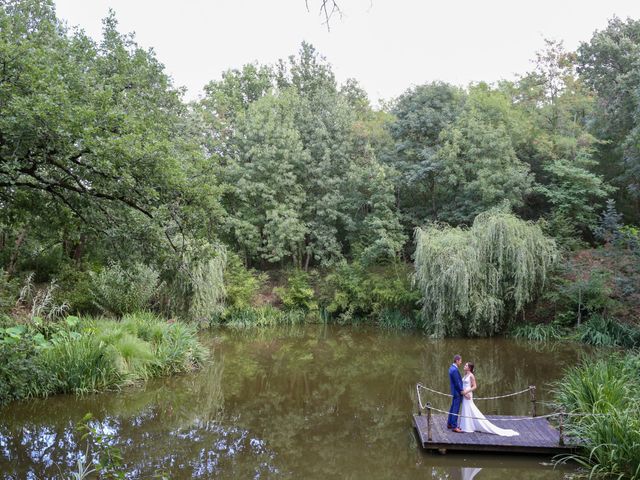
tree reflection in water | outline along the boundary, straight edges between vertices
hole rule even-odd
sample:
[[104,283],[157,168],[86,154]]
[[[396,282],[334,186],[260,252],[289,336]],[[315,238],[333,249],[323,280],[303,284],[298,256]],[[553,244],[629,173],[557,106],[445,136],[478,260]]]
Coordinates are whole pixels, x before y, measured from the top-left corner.
[[[562,474],[540,466],[539,459],[448,455],[441,457],[423,452],[417,444],[409,418],[415,408],[414,383],[421,381],[443,391],[448,391],[447,369],[454,352],[476,362],[482,397],[533,384],[541,386],[558,378],[565,364],[575,362],[579,354],[578,346],[560,346],[551,355],[505,339],[431,341],[416,333],[386,333],[364,328],[344,328],[321,325],[285,329],[221,330],[212,333],[213,364],[197,374],[164,379],[117,393],[78,398],[65,396],[10,405],[0,412],[0,468],[5,478],[60,478],[60,472],[69,471],[85,447],[74,427],[87,411],[94,413],[94,426],[109,434],[122,453],[131,478],[147,478],[159,470],[174,478],[414,478],[418,476],[442,479],[502,478],[516,471],[518,478],[562,478]],[[526,398],[488,403],[485,410],[509,414],[527,413],[529,406]],[[446,398],[437,401],[436,405],[448,407]]]

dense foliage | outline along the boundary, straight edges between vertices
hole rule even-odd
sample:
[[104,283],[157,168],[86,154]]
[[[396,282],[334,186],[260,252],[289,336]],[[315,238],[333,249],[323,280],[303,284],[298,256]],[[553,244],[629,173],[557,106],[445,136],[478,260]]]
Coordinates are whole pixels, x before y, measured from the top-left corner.
[[0,404],[16,399],[60,393],[88,393],[117,388],[156,376],[189,371],[202,365],[207,353],[197,339],[193,327],[179,323],[169,324],[151,314],[138,313],[126,316],[119,322],[102,319],[67,317],[65,321],[53,324],[40,321],[25,325],[0,328]]
[[[415,326],[418,301],[423,305],[422,326],[432,334],[492,335],[499,332],[550,284],[555,324],[560,330],[576,327],[612,331],[608,322],[632,317],[626,309],[595,304],[598,292],[624,306],[639,293],[633,282],[614,288],[595,274],[575,276],[565,269],[546,282],[555,252],[540,231],[553,238],[564,252],[602,245],[626,252],[638,252],[638,101],[640,53],[639,21],[613,19],[575,52],[566,51],[561,42],[545,41],[530,70],[511,81],[472,84],[464,88],[438,82],[415,86],[375,109],[355,79],[337,82],[331,66],[308,42],[297,53],[272,65],[248,64],[228,71],[206,85],[202,99],[187,104],[153,52],[139,47],[132,35],[120,33],[114,13],[105,17],[102,38],[95,40],[57,18],[52,0],[13,0],[1,3],[0,14],[0,314],[25,321],[37,316],[53,321],[72,313],[101,314],[116,317],[145,308],[167,317],[208,323],[255,318],[260,322],[298,319],[347,322],[367,321],[385,325]],[[436,293],[432,278],[454,275],[441,260],[425,268],[427,246],[448,251],[473,288],[465,290],[462,277],[448,286],[461,291]],[[514,214],[492,225],[482,222],[495,207]],[[416,257],[419,290],[410,285],[411,260]],[[515,243],[491,245],[500,231]],[[637,253],[630,253],[628,263],[637,265]],[[418,250],[412,241],[418,227]],[[272,307],[289,313],[272,314]]]
[[580,453],[568,457],[590,470],[591,474],[609,478],[623,478],[633,480],[640,478],[640,408],[637,392],[640,385],[638,373],[640,366],[640,356],[636,353],[631,353],[624,356],[612,356],[599,360],[590,359],[567,371],[564,378],[556,384],[556,402],[570,415],[567,420],[568,433],[589,443]]
[[523,310],[526,305],[542,293],[549,272],[557,260],[558,252],[554,241],[546,237],[539,226],[522,220],[509,213],[494,210],[477,216],[471,228],[467,229],[456,227],[433,225],[416,231],[415,277],[422,294],[422,319],[425,330],[433,336],[458,335],[489,336],[501,332],[507,321]]

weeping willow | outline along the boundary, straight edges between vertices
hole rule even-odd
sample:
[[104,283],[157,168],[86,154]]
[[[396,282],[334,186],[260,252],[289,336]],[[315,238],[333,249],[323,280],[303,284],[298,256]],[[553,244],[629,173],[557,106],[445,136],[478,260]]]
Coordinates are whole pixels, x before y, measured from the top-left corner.
[[226,249],[221,246],[214,246],[208,244],[196,246],[189,245],[180,263],[173,271],[171,277],[167,283],[165,305],[166,309],[170,314],[193,320],[209,320],[222,311],[226,294],[223,278],[227,260]]
[[550,269],[558,259],[558,252],[555,242],[544,235],[539,226],[533,223],[524,221],[509,213],[493,210],[477,216],[470,229],[435,224],[415,231],[416,250],[414,279],[423,294],[422,307],[422,320],[425,330],[434,337],[458,335],[481,336],[490,336],[503,330],[507,321],[518,313],[542,291]]

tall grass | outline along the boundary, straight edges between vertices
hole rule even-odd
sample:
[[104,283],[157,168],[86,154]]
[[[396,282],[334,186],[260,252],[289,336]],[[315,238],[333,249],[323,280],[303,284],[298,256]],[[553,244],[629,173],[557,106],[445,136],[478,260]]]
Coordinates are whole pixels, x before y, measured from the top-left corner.
[[58,324],[57,330],[48,332],[48,339],[34,327],[23,327],[19,330],[0,331],[0,404],[15,399],[61,393],[71,393],[82,394],[117,388],[159,376],[189,371],[201,366],[207,357],[207,350],[199,343],[195,327],[181,323],[169,323],[148,313],[129,314],[120,321],[87,318]]
[[567,429],[570,434],[587,442],[583,451],[563,458],[574,460],[589,470],[591,477],[614,478],[636,480],[640,479],[640,401],[638,397],[638,390],[640,386],[640,353],[630,353],[625,356],[614,356],[598,360],[584,360],[582,364],[567,371],[564,377],[555,387],[557,403],[569,413]]
[[224,322],[229,326],[235,328],[266,327],[271,327],[281,325],[294,325],[304,323],[309,315],[317,315],[313,313],[310,314],[302,310],[281,310],[269,305],[259,307],[233,308],[227,309],[224,315]]
[[628,348],[635,348],[640,346],[640,328],[618,322],[613,319],[598,315],[593,315],[589,320],[577,328],[576,332],[576,336],[578,340],[584,343],[596,346],[614,346]]
[[545,324],[534,324],[528,323],[515,326],[510,332],[510,336],[517,339],[535,342],[544,342],[558,340],[562,339],[566,333],[564,329],[559,325],[555,323]]
[[64,335],[51,348],[43,350],[40,359],[40,367],[45,371],[50,373],[52,381],[51,388],[53,393],[69,393],[84,394],[113,388],[121,385],[123,376],[117,367],[115,352],[106,345],[90,335],[77,337],[69,335]]

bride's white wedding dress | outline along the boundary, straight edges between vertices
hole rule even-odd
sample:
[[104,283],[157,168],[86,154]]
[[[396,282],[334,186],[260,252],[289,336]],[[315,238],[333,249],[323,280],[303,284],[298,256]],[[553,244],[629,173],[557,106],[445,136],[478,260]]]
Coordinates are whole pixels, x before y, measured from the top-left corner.
[[[462,405],[460,414],[461,416],[459,425],[461,430],[467,433],[480,432],[493,434],[501,436],[515,436],[520,434],[514,430],[499,428],[486,419],[486,418],[475,405],[473,401],[473,392],[470,392],[471,399],[468,399],[463,396],[462,401]],[[463,387],[465,390],[471,387],[471,383],[469,375],[465,375],[463,379]]]

